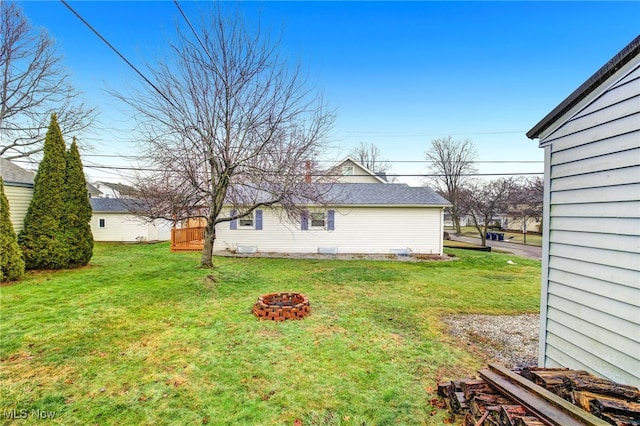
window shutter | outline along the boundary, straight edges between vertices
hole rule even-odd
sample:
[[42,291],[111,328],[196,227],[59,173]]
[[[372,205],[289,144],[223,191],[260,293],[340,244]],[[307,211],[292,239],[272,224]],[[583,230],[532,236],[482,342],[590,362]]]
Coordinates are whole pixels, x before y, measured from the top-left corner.
[[[237,228],[237,219],[232,219],[230,222],[230,229],[232,230],[236,230]],[[236,215],[236,210],[231,210],[230,212],[230,216],[232,217]]]
[[258,230],[262,230],[263,228],[263,211],[261,210],[255,210],[255,229]]
[[302,212],[301,217],[301,230],[308,230],[309,226],[309,217],[308,210],[307,212],[306,210]]
[[335,228],[335,210],[328,210],[327,213],[327,230],[329,230],[333,231]]

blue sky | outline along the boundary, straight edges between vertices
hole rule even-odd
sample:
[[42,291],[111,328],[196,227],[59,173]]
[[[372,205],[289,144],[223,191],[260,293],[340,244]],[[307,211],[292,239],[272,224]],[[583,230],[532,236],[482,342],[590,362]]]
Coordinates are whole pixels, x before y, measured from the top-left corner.
[[[283,34],[279,50],[293,62],[300,61],[330,105],[337,109],[337,121],[331,138],[335,148],[329,159],[334,160],[346,156],[359,142],[371,142],[379,148],[386,159],[393,161],[394,174],[419,174],[427,171],[426,164],[409,162],[423,160],[432,139],[448,136],[473,139],[481,161],[543,161],[543,151],[524,134],[640,32],[640,2],[299,2],[243,2],[247,19],[256,19],[260,10],[263,25]],[[86,137],[96,148],[82,160],[87,164],[129,165],[125,160],[88,155],[135,154],[138,148],[127,137],[128,119],[121,106],[104,92],[105,87],[120,88],[135,78],[134,72],[59,2],[23,2],[24,11],[34,25],[45,27],[55,37],[76,85],[100,111],[101,128]],[[70,2],[71,6],[138,67],[163,55],[167,40],[173,36],[178,11],[172,1]],[[542,172],[542,164],[510,163],[479,163],[481,173]],[[87,169],[91,178],[116,181],[124,179],[113,170]],[[203,3],[181,2],[181,6],[193,18]],[[417,178],[403,178],[399,180],[417,184]]]

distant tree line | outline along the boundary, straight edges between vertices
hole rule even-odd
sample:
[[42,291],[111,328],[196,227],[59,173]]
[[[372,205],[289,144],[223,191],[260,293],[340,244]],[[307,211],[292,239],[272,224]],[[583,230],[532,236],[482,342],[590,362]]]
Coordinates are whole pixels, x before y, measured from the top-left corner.
[[486,242],[486,233],[496,215],[505,214],[518,217],[523,223],[532,218],[541,221],[543,204],[543,181],[540,177],[526,178],[516,178],[512,177],[489,180],[484,180],[470,177],[477,172],[473,163],[478,154],[471,139],[457,140],[450,137],[431,140],[431,146],[425,153],[425,157],[430,163],[433,176],[430,180],[436,191],[452,204],[447,210],[451,217],[457,234],[461,233],[461,217],[468,217],[478,232],[484,246]]

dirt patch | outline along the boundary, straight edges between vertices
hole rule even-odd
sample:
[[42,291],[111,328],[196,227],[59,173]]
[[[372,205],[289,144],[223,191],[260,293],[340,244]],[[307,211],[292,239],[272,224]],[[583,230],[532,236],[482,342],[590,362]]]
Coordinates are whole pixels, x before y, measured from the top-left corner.
[[363,260],[386,261],[416,262],[435,261],[447,261],[456,259],[456,256],[442,255],[444,256],[437,255],[416,253],[407,255],[383,254],[329,254],[307,253],[287,253],[265,252],[260,252],[248,254],[243,254],[233,253],[229,251],[216,251],[213,255],[223,257],[250,258],[278,258],[301,259],[328,260]]
[[468,350],[481,357],[483,363],[498,362],[510,368],[516,368],[537,365],[539,332],[539,314],[527,314],[525,315],[449,315],[442,319],[448,327],[448,332],[462,342]]

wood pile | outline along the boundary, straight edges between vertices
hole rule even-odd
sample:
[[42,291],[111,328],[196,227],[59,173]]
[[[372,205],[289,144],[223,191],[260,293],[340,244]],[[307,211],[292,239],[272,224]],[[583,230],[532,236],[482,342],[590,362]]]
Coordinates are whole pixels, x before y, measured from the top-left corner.
[[526,368],[520,371],[511,371],[498,364],[491,364],[488,369],[478,371],[479,377],[461,379],[438,384],[438,393],[452,414],[465,426],[609,426],[640,426],[640,391],[636,387],[620,384],[594,376],[584,371],[564,369]]

